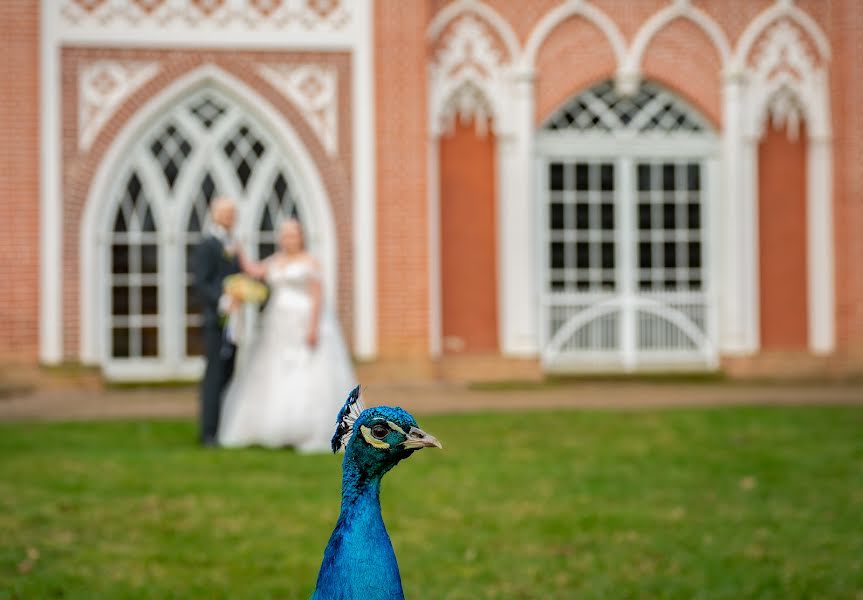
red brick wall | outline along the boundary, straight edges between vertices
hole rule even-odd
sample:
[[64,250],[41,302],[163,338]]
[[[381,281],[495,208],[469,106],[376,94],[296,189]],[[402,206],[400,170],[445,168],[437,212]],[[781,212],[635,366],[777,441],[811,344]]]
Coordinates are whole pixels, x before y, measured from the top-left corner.
[[0,5],[0,279],[3,283],[0,287],[0,360],[36,361],[38,356],[39,256],[39,3],[32,0],[4,0]]
[[538,126],[570,98],[599,80],[612,77],[616,70],[616,63],[612,48],[604,34],[591,23],[580,17],[573,17],[565,21],[552,31],[540,48],[537,56],[536,67],[536,98],[535,102],[536,120]]
[[[297,133],[317,166],[330,199],[339,241],[339,316],[346,335],[350,340],[352,329],[352,307],[353,265],[350,241],[352,237],[352,128],[346,115],[350,115],[350,59],[347,53],[258,52],[245,51],[116,49],[112,48],[65,48],[62,53],[62,87],[64,111],[62,116],[63,142],[64,239],[63,244],[64,294],[64,350],[68,358],[77,359],[79,343],[79,235],[83,211],[94,175],[111,143],[130,118],[157,94],[172,82],[203,65],[215,65],[246,84],[284,116]],[[161,68],[157,76],[137,90],[113,115],[100,132],[89,152],[83,153],[78,150],[77,87],[78,65],[85,61],[104,58],[159,61]],[[302,116],[288,100],[258,75],[255,66],[261,63],[306,62],[328,63],[337,69],[339,84],[339,155],[333,158],[329,156]]]
[[427,19],[423,4],[398,0],[376,0],[375,5],[375,69],[377,170],[378,306],[379,355],[386,360],[428,356],[429,331],[427,187],[426,46],[424,42]]
[[818,3],[810,0],[804,4],[823,13],[822,19],[827,20],[832,52],[830,69],[831,113],[833,121],[834,203],[836,267],[837,346],[841,353],[853,356],[863,371],[863,111],[863,77],[863,9],[859,1],[851,0]]
[[653,37],[646,50],[642,67],[645,78],[659,81],[683,97],[699,110],[713,123],[714,127],[720,128],[722,114],[721,97],[721,58],[715,46],[701,28],[687,19],[675,19]]
[[790,140],[784,127],[780,129],[770,126],[761,140],[758,153],[759,195],[758,214],[759,230],[760,341],[762,350],[806,350],[808,346],[808,330],[806,258],[806,153],[805,127],[801,129],[797,140]]
[[441,277],[442,281],[442,327],[444,352],[492,352],[498,350],[497,329],[496,229],[495,164],[495,138],[491,133],[481,136],[476,133],[474,121],[464,124],[458,120],[453,133],[440,138]]

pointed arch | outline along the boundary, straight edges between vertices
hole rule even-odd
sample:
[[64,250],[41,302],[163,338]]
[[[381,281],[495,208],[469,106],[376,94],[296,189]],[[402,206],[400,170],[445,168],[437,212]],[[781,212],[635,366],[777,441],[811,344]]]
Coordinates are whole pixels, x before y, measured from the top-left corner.
[[623,35],[615,22],[603,11],[584,0],[565,0],[562,4],[545,14],[535,26],[528,37],[523,54],[522,65],[524,69],[531,71],[535,68],[538,52],[547,38],[556,27],[571,17],[578,16],[583,18],[597,27],[606,37],[615,56],[618,67],[623,64],[626,54],[626,43]]
[[[81,300],[81,355],[83,362],[97,365],[106,354],[100,331],[104,300],[100,296],[100,282],[106,268],[105,260],[100,251],[107,225],[106,220],[113,199],[110,192],[118,171],[141,134],[154,126],[166,110],[173,107],[204,87],[213,87],[248,114],[253,115],[271,133],[288,163],[287,167],[303,198],[307,199],[308,222],[316,239],[325,278],[327,300],[334,304],[336,298],[337,242],[335,223],[330,201],[317,166],[298,134],[287,120],[264,98],[235,76],[212,64],[206,64],[176,79],[147,101],[141,109],[135,112],[112,141],[97,168],[87,193],[81,224],[79,241]],[[180,224],[185,229],[186,221]]]
[[508,63],[515,63],[519,58],[521,48],[517,36],[507,20],[502,17],[498,12],[488,5],[478,0],[456,0],[438,12],[431,21],[427,29],[427,40],[434,43],[450,23],[465,14],[473,13],[490,25],[503,43],[509,55]]
[[731,59],[730,68],[733,73],[740,73],[745,69],[747,59],[753,49],[755,43],[767,29],[777,21],[786,18],[798,25],[810,36],[822,59],[826,62],[831,58],[830,46],[828,37],[814,19],[807,13],[795,5],[789,0],[777,0],[777,2],[763,11],[750,22],[740,37]]
[[641,27],[635,36],[621,67],[620,75],[621,81],[634,85],[640,75],[645,52],[651,41],[658,32],[677,19],[684,19],[690,21],[702,30],[711,41],[719,55],[723,70],[729,64],[732,55],[731,46],[724,32],[715,20],[702,10],[691,4],[689,0],[676,0],[674,3],[660,10],[650,17]]

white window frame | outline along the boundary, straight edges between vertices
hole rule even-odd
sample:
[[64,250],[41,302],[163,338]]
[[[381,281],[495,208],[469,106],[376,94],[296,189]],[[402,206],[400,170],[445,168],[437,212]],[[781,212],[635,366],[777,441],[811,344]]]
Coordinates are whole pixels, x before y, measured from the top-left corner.
[[[242,111],[284,159],[280,166],[301,202],[309,246],[321,261],[325,285],[325,299],[337,311],[337,239],[330,202],[315,164],[296,132],[269,104],[230,75],[212,66],[206,66],[180,78],[146,104],[116,137],[95,175],[82,221],[81,234],[81,278],[82,356],[87,363],[100,365],[106,378],[112,380],[135,380],[194,379],[200,376],[204,361],[198,357],[181,361],[167,360],[165,354],[158,360],[119,361],[110,359],[109,328],[105,318],[110,309],[107,278],[110,274],[105,235],[112,227],[116,199],[117,173],[122,172],[139,145],[138,140],[153,130],[154,124],[179,103],[185,103],[203,87],[207,87]],[[166,244],[176,246],[175,260],[168,260],[163,245],[160,256],[160,276],[171,281],[171,286],[160,285],[160,309],[168,306],[185,307],[183,286],[172,284],[183,280],[175,273],[167,274],[171,268],[178,273],[185,271],[185,259],[177,235],[185,230],[188,205],[192,199],[187,199],[179,218],[169,230],[160,229],[159,235],[167,235]],[[236,232],[241,241],[248,241],[261,216],[266,195],[255,192],[252,188],[257,180],[265,189],[265,177],[251,179],[245,196],[257,199],[239,212]],[[194,166],[193,153],[183,168],[199,174],[189,186],[199,185],[203,171]],[[177,352],[176,347],[183,339],[164,340],[163,352]],[[232,194],[233,188],[223,183],[218,191]],[[170,334],[159,334],[180,336],[180,331]],[[178,179],[175,189],[183,184]],[[160,223],[167,222],[163,214]]]
[[[720,142],[716,134],[706,128],[699,132],[636,132],[628,129],[603,132],[568,130],[538,131],[535,141],[536,240],[537,274],[536,287],[540,292],[539,309],[540,357],[543,368],[547,372],[665,370],[712,370],[718,367],[718,307],[717,288],[719,272],[714,240],[718,238],[720,189]],[[609,295],[609,306],[621,310],[621,346],[615,351],[580,352],[564,356],[549,352],[549,323],[551,303],[547,280],[549,264],[547,204],[548,184],[548,164],[555,161],[607,161],[615,164],[615,237],[616,269],[630,269],[617,282],[628,280],[634,288],[637,267],[628,263],[637,259],[636,166],[639,161],[654,161],[663,159],[701,163],[703,216],[702,239],[703,288],[697,295],[702,297],[705,305],[705,339],[700,351],[638,351],[635,347],[635,308],[644,304],[646,295],[635,289],[619,289]],[[682,298],[683,292],[668,293]]]

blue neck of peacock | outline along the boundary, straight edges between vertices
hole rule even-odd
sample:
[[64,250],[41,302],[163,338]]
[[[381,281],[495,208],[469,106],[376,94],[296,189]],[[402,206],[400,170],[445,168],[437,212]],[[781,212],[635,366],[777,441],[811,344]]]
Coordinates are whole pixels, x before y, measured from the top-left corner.
[[390,469],[370,469],[368,465],[362,465],[346,456],[343,466],[342,492],[341,509],[342,516],[352,516],[360,512],[375,512],[380,515],[380,494],[381,480],[384,473]]

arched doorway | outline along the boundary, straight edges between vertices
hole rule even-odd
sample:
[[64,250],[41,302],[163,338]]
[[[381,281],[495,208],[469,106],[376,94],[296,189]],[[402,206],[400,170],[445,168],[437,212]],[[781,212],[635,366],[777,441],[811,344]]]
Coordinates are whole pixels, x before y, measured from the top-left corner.
[[537,136],[539,198],[542,358],[546,370],[631,370],[642,368],[714,367],[717,356],[711,234],[716,196],[718,143],[707,120],[682,100],[653,82],[643,82],[633,96],[620,95],[610,79],[587,89],[558,110],[545,122]]
[[219,194],[236,198],[238,209],[237,236],[254,256],[265,257],[275,248],[275,232],[281,220],[292,215],[303,221],[311,251],[327,255],[323,249],[328,223],[322,223],[320,207],[314,206],[302,177],[284,143],[247,105],[209,82],[180,97],[150,121],[112,171],[97,226],[99,270],[94,279],[98,287],[100,361],[108,379],[147,379],[196,376],[201,367],[200,311],[192,286],[192,252],[201,238],[210,201]]

